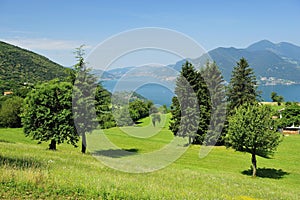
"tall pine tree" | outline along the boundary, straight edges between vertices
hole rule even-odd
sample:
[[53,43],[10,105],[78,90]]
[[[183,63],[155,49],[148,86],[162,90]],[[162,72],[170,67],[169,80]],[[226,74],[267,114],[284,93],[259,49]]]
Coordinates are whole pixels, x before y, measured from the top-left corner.
[[231,78],[228,88],[227,96],[228,100],[228,108],[229,114],[233,112],[235,108],[236,108],[246,103],[251,104],[252,104],[257,101],[258,96],[259,98],[259,93],[257,90],[257,84],[256,77],[252,68],[250,68],[248,63],[246,59],[245,58],[241,58],[239,62],[237,62],[237,66],[234,67]]
[[215,62],[211,63],[207,62],[206,68],[203,71],[203,76],[205,77],[206,83],[210,93],[211,103],[211,119],[208,131],[207,132],[206,138],[204,142],[207,145],[215,145],[216,143],[219,145],[224,144],[224,134],[221,134],[223,129],[224,124],[226,117],[226,99],[225,86],[225,82],[221,73],[221,72]]
[[210,98],[208,89],[204,80],[200,73],[195,69],[191,63],[187,62],[183,65],[179,78],[177,78],[176,83],[175,93],[177,96],[172,99],[172,103],[171,110],[172,116],[170,126],[170,128],[175,135],[183,137],[189,136],[189,143],[202,143],[204,137],[207,131],[210,118]]
[[198,144],[202,144],[205,137],[207,133],[209,127],[211,116],[211,101],[210,92],[207,83],[211,80],[205,79],[204,78],[205,74],[203,70],[197,72],[196,86],[194,88],[195,91],[197,91],[197,98],[198,100],[200,113],[199,114],[199,121],[197,135],[195,142],[196,143]]
[[180,111],[181,115],[178,128],[177,136],[184,137],[188,137],[189,144],[191,144],[197,136],[198,125],[199,117],[199,105],[197,97],[197,93],[194,89],[197,85],[197,74],[195,69],[191,63],[187,62],[183,65],[180,76],[177,78],[176,83],[175,93],[177,96],[180,106]]
[[96,82],[96,78],[90,73],[91,69],[87,67],[83,57],[84,53],[83,46],[77,48],[75,53],[78,63],[74,67],[74,73],[72,77],[74,82],[72,104],[73,112],[74,116],[74,120],[76,128],[77,133],[82,136],[82,145],[81,152],[86,153],[87,144],[86,137],[86,133],[92,132],[97,126],[97,120],[95,106],[96,102],[95,101]]

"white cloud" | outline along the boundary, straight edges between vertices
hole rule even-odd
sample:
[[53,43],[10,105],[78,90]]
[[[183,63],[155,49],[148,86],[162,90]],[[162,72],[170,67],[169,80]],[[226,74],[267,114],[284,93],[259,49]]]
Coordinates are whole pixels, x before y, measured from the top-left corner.
[[[76,41],[66,40],[59,40],[44,38],[13,38],[11,39],[0,39],[3,41],[20,47],[31,50],[72,50],[80,46],[81,45],[80,42]],[[89,48],[87,45],[85,48]]]

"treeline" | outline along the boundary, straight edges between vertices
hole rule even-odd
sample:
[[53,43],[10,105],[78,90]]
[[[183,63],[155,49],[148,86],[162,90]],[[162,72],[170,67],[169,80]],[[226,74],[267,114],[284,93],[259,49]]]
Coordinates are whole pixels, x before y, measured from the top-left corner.
[[272,118],[272,111],[269,106],[259,105],[260,93],[257,89],[257,82],[253,70],[248,64],[246,59],[242,58],[233,69],[231,78],[229,84],[225,86],[225,82],[216,63],[207,63],[206,67],[197,71],[191,63],[186,62],[183,66],[179,76],[176,81],[175,93],[176,95],[172,100],[171,112],[172,116],[170,125],[170,129],[176,136],[189,138],[188,143],[208,145],[225,145],[233,148],[238,151],[249,152],[252,156],[252,162],[253,176],[255,176],[257,167],[256,160],[256,155],[266,157],[275,152],[276,148],[281,140],[281,136],[276,130],[276,123]]
[[[15,94],[0,97],[0,127],[23,127],[25,135],[41,142],[46,141],[50,141],[49,149],[55,150],[57,144],[66,142],[76,146],[81,135],[82,139],[82,152],[86,153],[86,140],[85,134],[90,132],[96,128],[109,128],[117,125],[122,126],[132,125],[136,121],[149,115],[149,111],[153,103],[142,98],[136,93],[118,93],[118,97],[117,102],[129,102],[128,112],[124,112],[124,106],[118,106],[119,110],[115,108],[111,101],[113,95],[103,87],[91,73],[91,69],[87,67],[83,57],[84,52],[81,46],[76,52],[77,63],[74,67],[64,79],[54,79],[50,81],[32,86],[25,95],[25,99],[22,95]],[[131,121],[125,120],[122,116],[128,114]],[[117,123],[123,120],[122,124]]]
[[[170,129],[174,134],[175,136],[188,137],[189,139],[189,143],[198,144],[214,144],[217,142],[223,145],[223,136],[219,136],[222,131],[222,128],[225,121],[226,113],[225,82],[220,71],[215,63],[207,63],[206,67],[200,70],[196,70],[192,63],[186,62],[183,66],[179,76],[176,81],[175,93],[176,95],[172,100],[171,110],[172,116],[170,124]],[[214,120],[210,121],[213,115]]]

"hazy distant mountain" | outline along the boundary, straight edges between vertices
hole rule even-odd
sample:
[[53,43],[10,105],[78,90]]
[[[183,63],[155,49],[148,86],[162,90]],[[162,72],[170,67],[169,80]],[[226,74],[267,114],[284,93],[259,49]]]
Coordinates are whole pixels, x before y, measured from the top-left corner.
[[107,72],[112,75],[117,79],[121,78],[123,75],[127,73],[131,70],[135,68],[136,67],[124,67],[122,68],[112,69],[108,71]]
[[[206,54],[194,59],[186,59],[191,61],[198,66],[202,66],[205,64],[209,57],[214,61],[215,61],[220,68],[226,81],[230,81],[231,73],[233,68],[239,60],[239,59],[243,57],[247,59],[249,64],[254,70],[257,77],[262,84],[291,84],[300,83],[300,47],[286,42],[275,44],[267,40],[263,40],[255,43],[244,49],[239,49],[232,47],[228,48],[220,47],[210,51]],[[143,70],[136,71],[135,76],[143,76],[148,69],[147,76],[157,76],[164,71],[157,68],[144,67]],[[117,79],[136,68],[132,67],[127,67],[125,68],[120,68],[108,71],[111,74]],[[183,63],[184,64],[185,60],[181,60],[176,63],[166,66],[180,72]],[[174,80],[174,74],[170,74],[170,79]],[[167,77],[167,74],[162,75]]]
[[110,73],[109,72],[98,69],[93,69],[92,72],[92,74],[98,77],[101,77],[102,81],[104,80],[108,80],[117,79],[117,77]]
[[249,46],[247,49],[247,50],[252,51],[256,51],[267,50],[273,52],[278,55],[282,57],[284,57],[292,59],[296,61],[300,61],[300,47],[297,46],[286,42],[282,42],[277,44],[275,44],[267,40],[263,40]]
[[[247,59],[249,64],[254,70],[260,85],[259,89],[262,90],[262,98],[270,102],[270,94],[274,91],[281,95],[284,95],[286,101],[300,101],[299,96],[294,92],[299,90],[300,78],[300,47],[289,43],[283,42],[275,44],[267,40],[263,40],[253,44],[246,48],[242,49],[238,49],[233,47],[227,48],[221,47],[214,49],[203,55],[197,58],[193,59],[188,58],[163,67],[146,66],[140,67],[124,67],[107,71],[110,77],[104,75],[103,80],[113,80],[112,82],[108,81],[103,84],[110,90],[116,89],[115,86],[118,81],[119,87],[125,90],[134,88],[142,85],[146,82],[153,82],[159,84],[166,85],[170,91],[174,91],[175,81],[182,66],[187,60],[191,61],[196,67],[196,68],[203,67],[209,59],[215,61],[221,70],[225,80],[229,82],[233,68],[239,60],[243,57]],[[152,100],[156,103],[170,105],[171,99],[174,94],[170,93],[156,93],[163,90],[156,85],[150,85],[139,91],[146,97]],[[162,102],[162,100],[168,100],[168,102]],[[158,96],[159,99],[153,98]]]
[[275,84],[283,84],[300,83],[300,75],[299,77],[300,69],[300,47],[287,43],[281,43],[275,44],[266,40],[265,40],[255,43],[244,49],[228,48],[217,48],[209,52],[208,53],[221,69],[223,73],[224,78],[229,82],[231,74],[233,68],[241,57],[247,58],[249,64],[254,70],[257,77],[262,83],[267,84],[273,84],[269,82],[271,81]]

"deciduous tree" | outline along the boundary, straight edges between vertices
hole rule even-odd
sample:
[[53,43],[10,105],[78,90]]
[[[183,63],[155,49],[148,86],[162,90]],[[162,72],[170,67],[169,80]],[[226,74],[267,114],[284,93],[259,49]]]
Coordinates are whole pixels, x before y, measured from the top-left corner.
[[281,129],[282,128],[290,126],[300,126],[300,106],[296,103],[291,103],[291,104],[286,106],[284,110],[281,111],[281,114],[282,118],[278,120],[278,125]]
[[5,127],[16,128],[21,127],[21,116],[20,118],[21,109],[23,101],[23,98],[16,96],[10,96],[12,97],[5,98],[5,99],[2,103],[1,101],[0,110],[0,127]]
[[284,101],[284,97],[283,96],[279,96],[276,92],[272,92],[271,94],[271,98],[273,102],[277,102],[278,105],[282,105],[280,104]]
[[29,93],[25,100],[22,116],[22,121],[24,128],[24,132],[26,136],[31,136],[33,139],[41,141],[51,141],[48,149],[56,150],[56,145],[65,142],[70,143],[76,147],[79,139],[74,124],[72,110],[72,91],[73,87],[71,83],[65,82],[59,82],[54,80],[49,82],[39,85]]
[[235,109],[235,114],[229,118],[229,125],[228,132],[226,136],[226,144],[234,149],[238,151],[250,153],[251,155],[251,159],[253,172],[252,176],[256,176],[257,164],[256,156],[266,157],[274,153],[281,140],[281,134],[275,131],[274,121],[272,120],[271,109],[267,106],[255,104],[245,104]]

